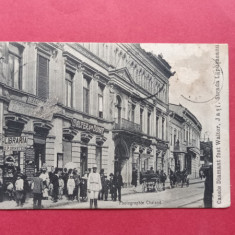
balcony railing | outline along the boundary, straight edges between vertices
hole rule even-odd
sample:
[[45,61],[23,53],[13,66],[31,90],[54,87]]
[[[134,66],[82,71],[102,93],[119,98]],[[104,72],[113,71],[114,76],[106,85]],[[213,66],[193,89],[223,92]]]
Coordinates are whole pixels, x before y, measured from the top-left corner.
[[182,144],[177,141],[174,146],[174,152],[186,152],[186,146]]
[[121,119],[120,119],[119,123],[115,123],[114,129],[117,130],[124,130],[128,131],[133,132],[141,133],[142,131],[141,125],[133,122],[123,118]]

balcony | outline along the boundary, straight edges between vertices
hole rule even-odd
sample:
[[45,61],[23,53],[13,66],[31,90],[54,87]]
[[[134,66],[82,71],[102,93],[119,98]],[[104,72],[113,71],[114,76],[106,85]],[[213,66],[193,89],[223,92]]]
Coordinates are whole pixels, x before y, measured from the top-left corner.
[[174,146],[174,152],[179,153],[186,153],[187,152],[186,147],[186,146],[180,143],[178,142],[180,141],[177,141]]
[[122,130],[132,132],[138,133],[142,133],[142,129],[140,124],[137,124],[131,121],[127,120],[123,118],[121,118],[119,123],[115,123],[114,128],[116,130]]

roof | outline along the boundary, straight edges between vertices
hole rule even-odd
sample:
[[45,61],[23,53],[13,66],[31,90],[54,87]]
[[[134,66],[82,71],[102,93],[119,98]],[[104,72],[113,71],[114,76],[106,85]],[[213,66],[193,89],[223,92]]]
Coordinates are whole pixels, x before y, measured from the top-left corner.
[[186,121],[185,119],[186,117],[192,121],[194,122],[194,123],[199,129],[201,132],[202,127],[201,123],[199,121],[193,113],[186,108],[180,104],[179,105],[173,104],[169,104],[169,110],[181,117]]

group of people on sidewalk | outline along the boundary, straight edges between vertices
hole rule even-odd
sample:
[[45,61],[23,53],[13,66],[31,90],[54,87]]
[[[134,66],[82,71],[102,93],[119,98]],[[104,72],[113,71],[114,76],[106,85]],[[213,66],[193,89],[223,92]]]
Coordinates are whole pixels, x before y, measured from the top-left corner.
[[89,174],[88,179],[87,187],[89,195],[90,201],[90,208],[93,208],[93,203],[95,208],[99,207],[98,206],[97,200],[103,200],[107,201],[108,199],[108,195],[110,192],[112,201],[116,201],[118,196],[118,200],[121,201],[121,189],[123,185],[123,180],[121,175],[118,170],[117,172],[116,170],[115,176],[112,172],[110,175],[110,179],[108,179],[106,174],[105,174],[103,169],[101,169],[100,173],[101,174],[97,173],[97,165],[93,165],[93,171]]
[[28,181],[26,176],[21,171],[19,167],[13,176],[13,182],[9,183],[7,189],[9,196],[9,200],[16,200],[16,206],[23,206],[26,200],[26,194],[33,194],[33,208],[38,209],[42,208],[42,200],[48,200],[50,199],[55,203],[64,198],[68,200],[87,201],[88,197],[90,200],[90,208],[97,208],[98,206],[97,200],[102,200],[107,201],[110,193],[111,197],[111,200],[116,201],[117,199],[121,202],[121,189],[123,185],[122,177],[119,172],[111,173],[108,178],[103,169],[100,170],[100,173],[97,173],[97,165],[94,165],[92,170],[86,171],[84,175],[80,176],[77,169],[60,169],[52,167],[50,172],[48,172],[47,167],[43,166],[39,171],[35,173],[33,178],[29,181]]

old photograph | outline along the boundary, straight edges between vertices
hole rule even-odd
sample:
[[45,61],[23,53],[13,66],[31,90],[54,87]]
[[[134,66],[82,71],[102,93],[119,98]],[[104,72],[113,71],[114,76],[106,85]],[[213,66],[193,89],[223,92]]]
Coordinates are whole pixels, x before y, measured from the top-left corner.
[[230,203],[229,156],[228,44],[165,44],[141,43],[23,42],[0,42],[0,209],[107,209],[162,208],[205,208],[228,207]]

